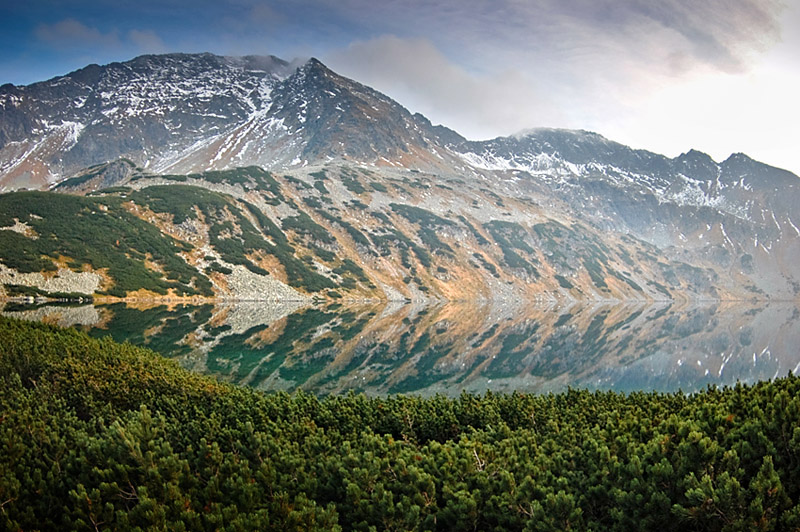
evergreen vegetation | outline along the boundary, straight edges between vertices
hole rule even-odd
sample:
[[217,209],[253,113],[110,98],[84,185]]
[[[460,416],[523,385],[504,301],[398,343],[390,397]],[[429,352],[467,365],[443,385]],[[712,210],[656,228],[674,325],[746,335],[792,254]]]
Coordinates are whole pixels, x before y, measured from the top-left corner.
[[[0,227],[12,226],[17,220],[27,223],[35,234],[34,238],[10,231],[0,231],[0,262],[23,273],[56,270],[54,259],[66,258],[68,267],[79,271],[86,263],[96,270],[107,268],[113,277],[114,285],[101,293],[124,297],[128,291],[147,289],[164,295],[172,287],[179,294],[212,295],[210,281],[191,267],[180,257],[179,252],[191,249],[189,245],[173,239],[163,234],[154,226],[136,217],[122,207],[122,199],[112,196],[93,198],[38,192],[17,192],[0,195]],[[164,273],[147,268],[145,260],[148,256],[163,269]]]
[[693,395],[645,393],[622,394],[576,391],[555,395],[462,395],[459,399],[403,397],[371,399],[359,394],[321,400],[306,394],[267,394],[228,385],[186,371],[150,351],[106,339],[96,340],[73,330],[0,318],[0,517],[0,528],[7,530],[315,530],[796,530],[800,523],[800,379],[793,376],[769,383],[710,390]]
[[285,199],[280,189],[280,185],[269,172],[259,167],[254,166],[250,166],[221,171],[209,171],[199,174],[190,174],[189,177],[204,180],[213,183],[220,183],[239,184],[246,190],[257,190],[270,193],[271,197],[267,199],[267,203],[273,205],[277,205]]
[[362,246],[366,253],[373,255],[377,255],[373,249],[372,243],[369,238],[351,224],[348,222],[324,210],[318,210],[318,214],[325,219],[342,227],[353,240],[358,245]]
[[500,247],[503,253],[505,263],[512,269],[516,269],[523,270],[534,277],[538,277],[538,273],[535,267],[516,252],[515,250],[520,250],[532,255],[535,251],[526,241],[528,234],[526,230],[518,223],[494,220],[484,224],[484,228],[491,234],[493,238]]
[[359,180],[357,174],[346,169],[342,169],[341,172],[340,179],[342,183],[348,190],[354,194],[358,195],[363,194],[366,190]]
[[454,222],[443,218],[425,209],[411,205],[391,203],[390,206],[394,212],[398,213],[412,223],[416,223],[423,227],[432,228],[454,226]]
[[295,256],[295,250],[282,230],[267,216],[251,203],[243,202],[248,211],[254,216],[262,232],[271,239],[274,244],[270,244],[265,241],[261,244],[265,250],[276,257],[284,267],[290,285],[300,287],[312,292],[335,287],[334,283],[329,279],[319,274]]
[[298,215],[285,218],[282,222],[282,228],[285,230],[292,230],[298,234],[306,236],[313,240],[328,244],[335,244],[336,240],[327,229],[314,221],[307,213],[300,211]]
[[131,195],[131,199],[140,205],[145,206],[157,213],[172,214],[172,222],[177,225],[182,224],[189,220],[197,220],[200,216],[210,226],[208,231],[210,243],[225,261],[244,266],[253,272],[262,275],[268,275],[267,271],[254,264],[247,255],[267,248],[267,244],[255,228],[229,196],[206,190],[198,187],[182,185],[148,187]]

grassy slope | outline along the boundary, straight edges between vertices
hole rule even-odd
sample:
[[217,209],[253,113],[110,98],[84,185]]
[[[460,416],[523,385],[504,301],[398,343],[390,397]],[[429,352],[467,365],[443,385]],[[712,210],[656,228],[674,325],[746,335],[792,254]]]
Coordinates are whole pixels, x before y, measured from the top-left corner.
[[459,399],[398,397],[379,399],[351,396],[319,400],[308,395],[264,394],[189,373],[150,351],[47,326],[0,318],[0,523],[0,528],[11,530],[50,529],[274,530],[343,529],[541,530],[582,529],[720,530],[795,529],[800,525],[800,382],[797,377],[691,396],[637,393],[630,395],[573,391],[559,395],[463,396]]

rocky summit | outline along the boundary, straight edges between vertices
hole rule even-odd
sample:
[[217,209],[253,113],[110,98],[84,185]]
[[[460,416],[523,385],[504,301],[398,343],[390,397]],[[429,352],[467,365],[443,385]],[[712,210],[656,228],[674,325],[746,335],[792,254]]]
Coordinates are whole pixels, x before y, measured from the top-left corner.
[[46,295],[75,293],[80,295],[261,298],[302,300],[308,298],[596,300],[613,299],[796,299],[800,293],[800,195],[797,176],[736,153],[721,163],[694,149],[675,158],[630,148],[587,131],[540,129],[486,141],[471,141],[406,109],[383,94],[333,72],[314,58],[300,65],[272,57],[222,57],[209,54],[146,55],[124,63],[90,67],[30,86],[0,86],[0,229],[0,273],[6,295]]

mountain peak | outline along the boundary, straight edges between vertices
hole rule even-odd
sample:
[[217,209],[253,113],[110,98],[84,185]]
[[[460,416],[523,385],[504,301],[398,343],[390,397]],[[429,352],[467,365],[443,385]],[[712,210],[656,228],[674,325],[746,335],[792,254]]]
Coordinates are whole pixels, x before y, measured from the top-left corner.
[[746,163],[755,162],[752,158],[745,154],[741,152],[734,152],[723,162],[728,164],[733,163]]
[[250,71],[257,71],[269,73],[284,71],[287,73],[291,67],[290,63],[273,55],[248,55],[246,56],[224,56],[225,60],[231,65],[235,65]]
[[609,140],[597,133],[591,131],[580,129],[550,128],[551,127],[537,127],[533,128],[526,128],[512,135],[513,138],[520,139],[531,137],[538,137],[581,138],[585,140],[589,139],[594,140],[608,141]]
[[706,153],[701,151],[693,148],[690,149],[690,150],[680,156],[684,156],[694,158],[700,158],[711,157]]
[[406,158],[413,152],[428,154],[426,138],[437,138],[438,134],[427,120],[418,119],[392,99],[377,91],[332,71],[319,60],[312,57],[293,74],[275,87],[270,114],[287,128],[301,152],[292,160],[308,162],[341,158],[370,163]]
[[694,149],[690,149],[689,151],[678,156],[675,160],[685,163],[712,165],[716,166],[717,163],[714,161],[712,157],[704,152]]
[[332,71],[325,65],[321,61],[314,57],[312,57],[305,62],[300,68],[300,70],[308,74],[315,75],[321,75],[325,76],[332,75],[337,75]]

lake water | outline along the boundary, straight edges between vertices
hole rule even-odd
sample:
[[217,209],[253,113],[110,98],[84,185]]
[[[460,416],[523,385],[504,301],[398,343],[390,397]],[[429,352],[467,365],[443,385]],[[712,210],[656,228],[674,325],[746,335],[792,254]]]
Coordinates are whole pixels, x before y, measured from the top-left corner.
[[217,305],[135,308],[124,305],[44,306],[6,305],[3,314],[77,327],[96,337],[110,335],[116,340],[146,346],[192,370],[263,390],[306,390],[322,395],[361,391],[375,395],[401,393],[458,395],[461,391],[546,392],[563,390],[569,387],[622,391],[647,390],[694,392],[709,384],[724,385],[769,379],[800,371],[800,310],[795,303],[633,304],[518,305],[501,303],[420,305],[400,303],[306,306],[295,303],[242,302]]

